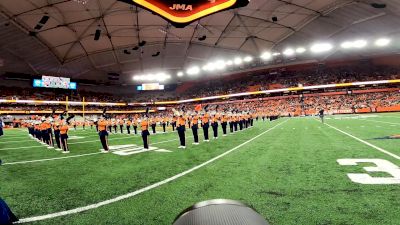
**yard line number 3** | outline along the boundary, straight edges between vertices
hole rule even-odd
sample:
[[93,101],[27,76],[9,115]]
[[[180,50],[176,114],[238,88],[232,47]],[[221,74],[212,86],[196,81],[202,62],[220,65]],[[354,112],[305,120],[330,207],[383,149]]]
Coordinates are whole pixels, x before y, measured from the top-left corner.
[[347,174],[351,181],[362,184],[400,184],[400,168],[396,165],[386,160],[382,159],[338,159],[337,161],[340,165],[349,166],[356,166],[360,163],[372,163],[376,166],[366,166],[362,168],[368,172],[384,172],[391,175],[386,177],[374,177],[366,173],[351,173]]

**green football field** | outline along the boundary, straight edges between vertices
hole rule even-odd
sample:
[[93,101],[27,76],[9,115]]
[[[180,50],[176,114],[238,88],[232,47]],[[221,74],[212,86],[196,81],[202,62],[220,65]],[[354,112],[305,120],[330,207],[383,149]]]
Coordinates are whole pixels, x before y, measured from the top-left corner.
[[380,224],[391,225],[400,224],[400,139],[389,137],[400,133],[400,112],[387,114],[345,115],[327,117],[324,125],[316,118],[284,118],[271,122],[256,122],[254,127],[225,137],[220,137],[207,143],[202,141],[198,146],[192,145],[191,130],[187,129],[187,150],[178,149],[178,135],[172,132],[150,136],[151,151],[142,152],[138,146],[142,145],[141,137],[123,134],[110,135],[109,142],[114,152],[106,154],[100,153],[101,145],[96,132],[91,129],[70,131],[70,154],[62,154],[57,151],[48,149],[30,138],[24,129],[5,130],[5,135],[0,138],[0,157],[3,163],[0,167],[0,195],[23,222],[34,224],[107,224],[168,225],[184,209],[200,201],[219,198],[239,200],[252,206],[273,225],[296,224],[312,225],[345,224]]

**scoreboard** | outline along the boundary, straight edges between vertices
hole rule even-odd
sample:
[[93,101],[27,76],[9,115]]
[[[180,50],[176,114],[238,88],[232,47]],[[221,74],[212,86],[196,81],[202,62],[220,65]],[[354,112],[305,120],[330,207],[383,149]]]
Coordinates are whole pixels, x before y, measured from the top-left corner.
[[72,82],[71,83],[70,78],[59,77],[47,76],[42,76],[42,79],[34,79],[33,82],[33,87],[55,88],[56,88],[77,90],[77,86],[76,82]]
[[172,24],[177,27],[184,27],[194,21],[206,16],[229,9],[243,7],[248,5],[249,0],[117,0],[138,6],[147,9],[155,14],[159,15],[167,20]]
[[164,85],[160,85],[159,83],[145,83],[139,86],[137,86],[137,90],[141,91],[158,90],[164,90]]

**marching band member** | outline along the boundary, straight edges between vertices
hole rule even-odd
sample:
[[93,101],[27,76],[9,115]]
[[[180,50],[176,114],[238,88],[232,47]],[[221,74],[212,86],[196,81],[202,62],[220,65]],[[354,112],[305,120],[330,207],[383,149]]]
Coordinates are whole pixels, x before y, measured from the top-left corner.
[[156,125],[157,121],[155,120],[158,120],[154,117],[151,117],[150,120],[150,124],[152,129],[152,133],[155,134],[156,134]]
[[234,130],[234,126],[233,115],[230,113],[228,116],[230,130],[230,134],[233,134]]
[[213,130],[213,139],[218,139],[218,119],[217,114],[214,114],[212,117],[211,122],[211,126]]
[[238,124],[239,118],[237,114],[237,112],[236,112],[233,117],[234,132],[235,134],[238,130]]
[[183,148],[184,149],[186,148],[185,139],[185,128],[186,120],[182,114],[178,116],[177,123],[177,129],[180,141],[180,145],[179,148]]
[[227,134],[227,125],[228,119],[226,115],[224,114],[226,113],[223,113],[221,119],[221,124],[223,132],[223,136],[226,136]]
[[41,142],[44,144],[48,143],[47,142],[48,135],[47,134],[47,125],[45,124],[45,120],[46,119],[42,118],[42,121],[40,125],[41,138]]
[[[144,149],[149,149],[149,142],[148,138],[150,134],[148,130],[149,124],[148,118],[147,114],[140,123],[141,125],[141,133],[143,141],[144,147]],[[135,130],[136,132],[136,129]]]
[[112,125],[114,129],[115,134],[117,134],[117,121],[114,119],[112,119]]
[[127,133],[130,134],[130,129],[132,122],[130,118],[128,118],[127,122],[126,120],[126,125]]
[[0,136],[3,136],[4,135],[3,130],[4,124],[1,118],[0,119]]
[[102,116],[98,122],[98,130],[101,143],[103,147],[103,148],[102,152],[107,153],[109,152],[108,141],[107,122]]
[[197,145],[199,144],[198,135],[198,122],[199,118],[197,114],[194,114],[192,117],[192,125],[191,127],[194,139],[194,142],[191,144]]
[[119,123],[121,135],[123,132],[124,120],[122,119],[120,119]]
[[135,117],[133,121],[134,134],[137,135],[137,130],[138,124],[137,117]]
[[37,140],[37,141],[41,141],[41,137],[40,122],[38,121],[36,121],[34,128],[35,132],[35,136]]
[[57,147],[58,148],[54,149],[58,151],[61,150],[60,139],[60,125],[59,121],[55,121],[53,125],[54,135]]
[[244,130],[243,129],[243,117],[241,113],[239,116],[239,122],[238,120],[239,126],[240,131]]
[[107,123],[108,129],[110,133],[111,135],[112,133],[112,123],[110,118],[108,118]]
[[177,118],[177,131],[179,136],[180,142],[180,146],[177,148],[181,148],[185,149],[186,148],[185,137],[185,131],[186,119],[183,115],[183,112],[185,111],[179,112],[174,109],[172,109],[174,113],[174,114]]
[[175,131],[176,123],[176,118],[177,117],[173,116],[171,122],[172,130]]
[[209,116],[207,112],[206,110],[202,117],[202,125],[204,136],[204,140],[205,142],[209,142],[208,132],[209,126]]
[[166,133],[166,126],[167,118],[164,116],[161,121],[161,124],[163,128],[163,133]]
[[[34,137],[34,127],[33,123],[28,123],[28,131],[31,137]],[[1,117],[0,119],[0,124],[1,122]],[[0,125],[1,127],[1,123]]]
[[46,140],[47,138],[48,149],[50,149],[54,148],[53,140],[52,127],[51,122],[52,118],[49,118],[46,122],[45,124],[47,129],[46,136],[47,134]]
[[60,127],[60,138],[63,151],[62,153],[69,153],[68,144],[67,142],[68,138],[68,132],[69,128],[66,122],[62,122],[62,125]]

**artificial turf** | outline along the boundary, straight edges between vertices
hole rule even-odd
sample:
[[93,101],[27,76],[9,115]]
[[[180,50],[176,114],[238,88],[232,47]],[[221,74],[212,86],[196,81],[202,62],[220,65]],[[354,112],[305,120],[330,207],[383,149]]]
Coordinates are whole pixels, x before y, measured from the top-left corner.
[[[29,138],[25,130],[6,130],[4,136],[0,138],[0,154],[3,164],[0,168],[0,195],[20,218],[43,215],[86,206],[130,193],[173,176],[203,163],[228,151],[233,150],[222,157],[182,177],[126,199],[83,212],[35,222],[31,224],[130,224],[157,225],[170,224],[181,210],[197,202],[209,199],[222,198],[240,200],[252,206],[272,224],[400,224],[400,184],[378,185],[353,183],[348,177],[347,173],[368,173],[374,177],[391,176],[381,172],[367,172],[362,168],[365,164],[354,166],[342,166],[337,163],[337,159],[385,159],[400,167],[400,160],[373,148],[328,126],[313,118],[282,118],[273,122],[256,122],[253,128],[230,135],[214,140],[196,146],[192,145],[191,129],[187,129],[187,150],[178,149],[178,135],[172,132],[150,136],[152,145],[172,152],[148,152],[127,156],[104,154],[82,155],[99,152],[101,146],[95,131],[89,129],[70,132],[70,136],[84,137],[70,141],[70,154],[64,154],[44,147]],[[400,134],[400,113],[389,113],[385,114],[327,116],[326,123],[396,155],[400,156],[400,139],[386,139],[389,135]],[[141,144],[141,137],[118,134],[110,136],[110,145]],[[13,164],[32,160],[51,159],[70,156],[80,156],[74,158]]]

